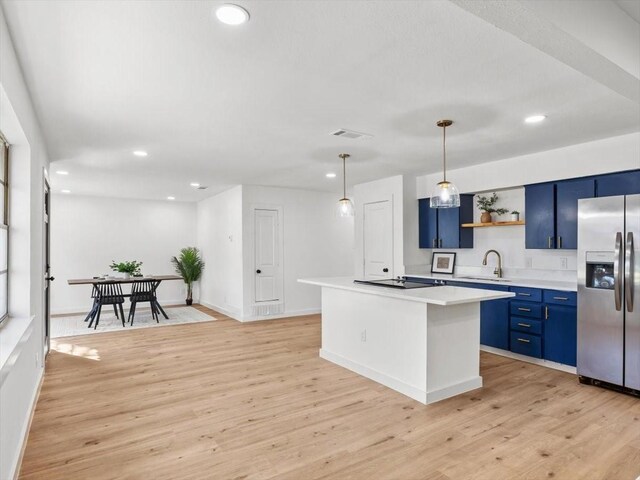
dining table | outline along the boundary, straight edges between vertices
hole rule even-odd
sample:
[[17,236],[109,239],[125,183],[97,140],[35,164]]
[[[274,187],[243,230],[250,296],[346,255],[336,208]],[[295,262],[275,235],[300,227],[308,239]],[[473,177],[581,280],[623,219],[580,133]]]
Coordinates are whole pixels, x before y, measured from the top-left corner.
[[[95,289],[98,284],[105,283],[132,284],[143,281],[156,281],[158,286],[163,281],[183,280],[182,276],[174,275],[154,275],[152,276],[132,276],[127,278],[121,277],[96,277],[92,278],[70,279],[67,280],[68,285],[92,285]],[[93,306],[87,315],[85,321],[94,316],[95,316],[96,306],[95,301]],[[165,311],[156,300],[155,305],[162,315],[167,319],[169,318]]]

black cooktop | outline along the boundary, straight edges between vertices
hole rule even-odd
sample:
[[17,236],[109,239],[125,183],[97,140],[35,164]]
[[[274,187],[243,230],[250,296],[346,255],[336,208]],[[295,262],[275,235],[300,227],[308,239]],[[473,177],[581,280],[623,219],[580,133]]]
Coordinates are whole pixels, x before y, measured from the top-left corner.
[[418,288],[433,287],[438,285],[433,284],[429,284],[409,281],[402,279],[385,279],[381,280],[354,280],[354,283],[370,285],[386,287],[402,289],[409,289]]

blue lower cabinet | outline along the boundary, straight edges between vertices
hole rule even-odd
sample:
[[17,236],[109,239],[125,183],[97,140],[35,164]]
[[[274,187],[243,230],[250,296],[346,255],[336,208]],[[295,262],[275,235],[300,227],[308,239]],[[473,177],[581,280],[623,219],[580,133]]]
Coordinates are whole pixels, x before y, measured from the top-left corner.
[[548,360],[572,366],[576,366],[577,336],[577,315],[575,307],[549,304],[545,306],[544,335],[544,358]]
[[542,321],[540,320],[530,318],[522,317],[511,316],[510,321],[510,326],[512,331],[516,331],[538,335],[542,335]]
[[510,305],[511,316],[512,315],[528,317],[537,318],[541,318],[542,314],[542,305],[538,303],[528,302],[512,301]]
[[484,345],[507,350],[509,349],[509,299],[499,299],[497,300],[485,301],[481,303],[480,326],[480,343]]
[[537,358],[542,358],[542,340],[540,336],[515,331],[511,331],[511,350],[512,352]]

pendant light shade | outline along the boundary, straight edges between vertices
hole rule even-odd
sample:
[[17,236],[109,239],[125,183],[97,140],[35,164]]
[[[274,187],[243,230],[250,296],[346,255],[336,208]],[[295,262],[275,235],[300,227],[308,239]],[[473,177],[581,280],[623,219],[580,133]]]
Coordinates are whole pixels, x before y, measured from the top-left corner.
[[352,202],[346,195],[346,158],[349,158],[351,155],[344,153],[338,156],[342,159],[343,165],[343,197],[339,200],[337,208],[338,208],[338,215],[341,217],[350,217],[354,216],[354,206]]
[[454,123],[450,120],[442,120],[437,122],[437,126],[443,128],[443,180],[435,185],[430,198],[430,208],[456,208],[460,206],[460,195],[456,186],[447,180],[446,175],[446,128]]

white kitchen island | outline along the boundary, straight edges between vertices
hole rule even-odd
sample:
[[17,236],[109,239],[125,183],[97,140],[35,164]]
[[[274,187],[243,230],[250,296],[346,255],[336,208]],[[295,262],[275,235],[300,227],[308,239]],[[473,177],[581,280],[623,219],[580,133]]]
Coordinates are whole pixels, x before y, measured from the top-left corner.
[[399,289],[357,284],[349,277],[302,279],[298,282],[322,287],[322,341],[320,356],[325,359],[382,384],[425,404],[431,403],[482,387],[482,378],[479,373],[480,337],[480,301],[512,297],[514,293],[446,286],[411,289]]

